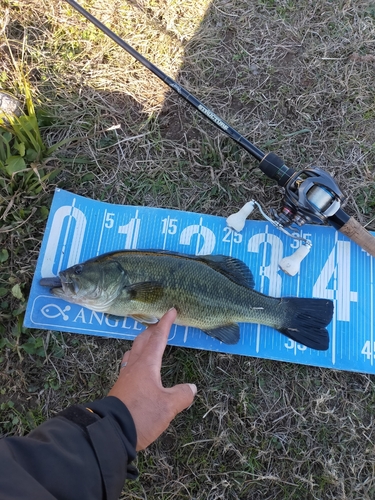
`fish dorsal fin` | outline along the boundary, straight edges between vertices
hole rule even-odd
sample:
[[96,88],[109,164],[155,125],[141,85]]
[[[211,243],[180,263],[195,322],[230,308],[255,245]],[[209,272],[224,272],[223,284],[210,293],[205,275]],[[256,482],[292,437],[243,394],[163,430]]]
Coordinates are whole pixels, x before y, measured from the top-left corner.
[[132,285],[125,287],[126,291],[129,295],[130,300],[140,301],[141,302],[152,303],[157,301],[163,296],[164,290],[162,284],[158,282],[154,281],[144,282],[136,283]]
[[196,258],[202,261],[213,269],[239,285],[253,289],[255,285],[253,274],[246,264],[240,260],[235,258],[223,255],[206,255],[208,256],[196,257]]
[[229,279],[239,285],[252,289],[255,287],[254,277],[251,271],[243,261],[226,255],[210,255],[198,256],[176,253],[178,252],[158,251],[157,253],[170,255],[176,257],[194,260],[202,262]]
[[[239,285],[252,289],[255,287],[254,277],[251,271],[243,261],[226,255],[210,255],[198,256],[165,250],[145,250],[141,251],[135,250],[130,250],[126,252],[137,254],[138,253],[144,254],[145,253],[152,255],[168,255],[172,257],[193,260],[202,262],[229,279]],[[107,255],[116,256],[115,252]]]

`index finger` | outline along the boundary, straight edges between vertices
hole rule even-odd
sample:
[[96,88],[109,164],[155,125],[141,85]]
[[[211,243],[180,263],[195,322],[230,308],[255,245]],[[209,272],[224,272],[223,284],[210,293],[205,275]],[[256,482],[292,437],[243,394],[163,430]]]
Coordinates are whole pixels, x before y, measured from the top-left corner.
[[161,366],[162,358],[167,342],[171,327],[175,320],[177,315],[176,309],[172,308],[163,316],[157,324],[152,326],[152,332],[146,346],[145,346],[143,355],[151,358],[152,360],[157,362],[158,369],[160,370]]

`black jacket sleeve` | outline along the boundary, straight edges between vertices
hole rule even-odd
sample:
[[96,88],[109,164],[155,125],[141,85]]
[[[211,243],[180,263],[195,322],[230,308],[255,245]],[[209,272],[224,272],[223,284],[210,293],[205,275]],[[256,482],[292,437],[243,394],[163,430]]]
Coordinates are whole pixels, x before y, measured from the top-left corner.
[[88,404],[70,407],[42,424],[26,436],[4,438],[0,440],[0,500],[32,499],[45,500],[97,500],[115,500],[119,497],[126,478],[135,479],[138,471],[130,463],[135,458],[136,432],[133,420],[126,406],[116,397],[108,397]]

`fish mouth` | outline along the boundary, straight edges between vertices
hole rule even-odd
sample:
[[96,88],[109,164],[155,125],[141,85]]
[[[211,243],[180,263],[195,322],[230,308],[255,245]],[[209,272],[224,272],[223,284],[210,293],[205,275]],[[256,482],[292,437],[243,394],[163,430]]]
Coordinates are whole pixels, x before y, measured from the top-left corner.
[[51,291],[57,295],[74,295],[77,293],[78,285],[74,280],[69,279],[63,272],[59,272],[59,277],[43,278],[39,281],[40,286],[45,286],[51,288]]

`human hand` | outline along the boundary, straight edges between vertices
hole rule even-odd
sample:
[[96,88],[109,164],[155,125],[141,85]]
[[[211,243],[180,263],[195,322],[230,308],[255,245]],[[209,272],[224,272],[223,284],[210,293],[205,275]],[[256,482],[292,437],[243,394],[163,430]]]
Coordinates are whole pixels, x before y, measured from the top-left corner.
[[114,396],[121,400],[127,407],[133,418],[137,434],[137,451],[144,449],[163,433],[177,414],[188,407],[192,403],[197,390],[195,384],[180,384],[170,388],[163,388],[160,374],[163,355],[171,327],[176,318],[176,309],[171,309],[162,317],[158,323],[149,327],[136,338],[131,349],[124,354],[122,364],[126,363],[125,367],[121,368],[118,379],[109,393],[110,396]]

